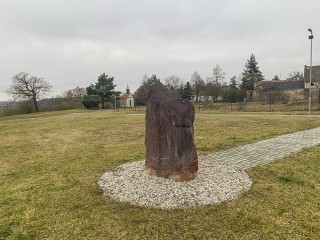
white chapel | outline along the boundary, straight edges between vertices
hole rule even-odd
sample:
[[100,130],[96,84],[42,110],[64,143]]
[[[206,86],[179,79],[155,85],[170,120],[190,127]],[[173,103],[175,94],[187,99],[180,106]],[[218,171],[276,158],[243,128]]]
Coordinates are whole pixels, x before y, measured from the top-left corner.
[[120,107],[134,107],[134,98],[132,94],[130,93],[130,89],[128,85],[127,84],[126,92],[121,94],[119,98],[120,98]]

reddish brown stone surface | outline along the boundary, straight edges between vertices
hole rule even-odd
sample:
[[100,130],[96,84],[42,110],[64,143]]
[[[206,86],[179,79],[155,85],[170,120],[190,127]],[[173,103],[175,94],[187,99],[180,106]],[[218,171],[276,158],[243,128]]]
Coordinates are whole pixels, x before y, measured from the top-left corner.
[[193,104],[186,99],[183,99],[180,94],[168,90],[163,84],[157,84],[152,86],[148,94],[146,112],[146,137],[145,141],[146,149],[146,160],[145,164],[147,172],[161,177],[174,179],[176,181],[188,181],[192,179],[196,176],[198,169],[198,161],[196,149],[194,143],[194,131],[193,126],[195,114]]

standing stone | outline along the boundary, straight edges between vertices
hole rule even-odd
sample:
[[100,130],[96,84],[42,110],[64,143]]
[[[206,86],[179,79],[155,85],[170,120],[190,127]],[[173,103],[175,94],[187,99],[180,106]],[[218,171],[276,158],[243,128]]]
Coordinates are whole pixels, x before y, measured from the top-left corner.
[[163,84],[157,84],[152,86],[148,94],[146,110],[146,137],[145,141],[146,149],[146,159],[145,166],[147,171],[151,174],[161,177],[173,179],[176,181],[188,181],[192,179],[196,176],[198,169],[198,159],[196,149],[194,143],[194,131],[193,126],[195,115],[193,103],[186,99],[182,98],[180,94],[169,90]]

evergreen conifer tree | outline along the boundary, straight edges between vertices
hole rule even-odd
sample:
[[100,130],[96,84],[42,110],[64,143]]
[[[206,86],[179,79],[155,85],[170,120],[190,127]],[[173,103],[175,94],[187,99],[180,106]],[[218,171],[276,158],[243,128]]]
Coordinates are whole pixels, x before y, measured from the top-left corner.
[[241,85],[241,89],[245,90],[246,91],[250,91],[250,94],[252,100],[252,96],[255,85],[258,81],[260,81],[264,80],[264,78],[261,71],[259,69],[258,62],[257,62],[254,54],[251,54],[250,59],[248,59],[243,73],[242,72],[242,77],[241,81],[242,81]]
[[192,87],[189,81],[187,81],[187,82],[183,88],[182,97],[188,99],[188,100],[192,100],[192,96],[193,92]]
[[113,90],[117,85],[113,85],[114,77],[109,77],[104,73],[98,77],[98,80],[96,84],[92,84],[88,87],[86,88],[88,96],[89,95],[98,95],[102,98],[101,99],[102,108],[106,108],[104,107],[104,103],[106,100],[110,100],[114,94],[118,95],[120,93]]
[[143,76],[142,82],[139,88],[135,91],[134,95],[135,99],[135,102],[137,106],[144,106],[146,105],[147,97],[149,91],[152,85],[156,84],[161,83],[160,79],[155,75],[154,74],[150,77],[149,77],[146,75]]

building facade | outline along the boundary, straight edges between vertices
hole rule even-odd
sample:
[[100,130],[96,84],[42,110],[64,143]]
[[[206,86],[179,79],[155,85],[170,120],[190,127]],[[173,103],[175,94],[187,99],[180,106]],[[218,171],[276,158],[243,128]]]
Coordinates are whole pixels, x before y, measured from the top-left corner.
[[128,85],[127,84],[126,92],[120,95],[120,107],[134,107],[134,98],[130,91],[130,89]]
[[[317,88],[319,86],[320,78],[320,66],[312,66],[312,71],[311,75],[312,79],[311,84],[311,88]],[[309,89],[310,85],[310,66],[306,66],[305,64],[304,71],[304,76],[305,84],[305,88]]]
[[301,89],[305,88],[305,82],[302,78],[302,80],[294,80],[288,79],[290,80],[277,80],[265,81],[261,81],[256,84],[256,86],[255,90],[263,91],[276,90],[292,90]]

